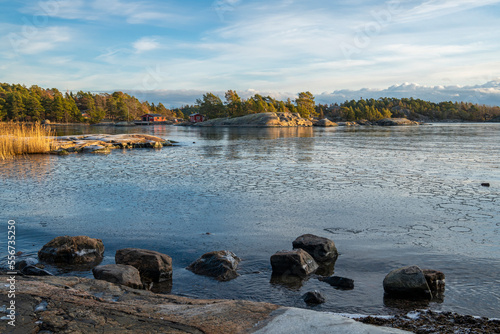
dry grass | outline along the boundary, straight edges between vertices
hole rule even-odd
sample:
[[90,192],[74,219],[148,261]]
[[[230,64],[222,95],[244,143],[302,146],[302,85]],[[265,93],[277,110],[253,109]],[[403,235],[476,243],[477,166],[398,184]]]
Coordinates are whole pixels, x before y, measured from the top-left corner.
[[8,159],[17,155],[40,153],[46,153],[51,150],[52,140],[48,136],[53,136],[53,132],[50,129],[43,126],[38,123],[33,124],[15,123],[11,122],[9,123],[0,123],[0,160]]

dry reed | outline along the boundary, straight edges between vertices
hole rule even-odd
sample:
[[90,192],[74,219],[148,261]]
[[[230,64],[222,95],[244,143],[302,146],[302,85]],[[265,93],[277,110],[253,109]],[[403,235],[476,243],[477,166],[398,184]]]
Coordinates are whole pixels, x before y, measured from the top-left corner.
[[45,127],[38,123],[30,124],[8,122],[10,123],[0,123],[0,160],[8,159],[18,155],[38,153],[46,153],[50,151],[53,140],[49,137],[54,135],[50,129]]

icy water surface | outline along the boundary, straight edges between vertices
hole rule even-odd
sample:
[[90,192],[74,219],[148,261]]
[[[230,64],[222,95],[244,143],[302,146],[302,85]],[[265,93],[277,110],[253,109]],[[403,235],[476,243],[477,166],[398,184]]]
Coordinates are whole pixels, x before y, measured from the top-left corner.
[[[301,299],[303,293],[317,289],[325,295],[327,302],[314,309],[336,312],[382,314],[395,313],[418,307],[500,318],[500,202],[500,124],[436,124],[417,127],[372,127],[311,129],[304,128],[266,129],[188,128],[169,126],[121,128],[89,127],[71,127],[59,129],[60,134],[130,132],[148,133],[179,141],[179,146],[161,149],[114,150],[110,155],[33,156],[0,163],[1,180],[0,217],[5,228],[1,242],[3,263],[5,259],[6,221],[16,220],[18,247],[26,256],[33,255],[49,240],[58,235],[86,235],[103,239],[106,249],[103,264],[114,263],[115,250],[126,247],[148,248],[169,254],[173,258],[174,270],[172,293],[203,298],[233,298],[266,301],[290,306],[307,307]],[[297,285],[271,280],[270,256],[277,251],[292,248],[292,241],[306,232],[334,239],[340,254],[334,274],[355,279],[355,289],[348,291],[337,290],[313,276]],[[447,280],[444,299],[426,304],[403,305],[384,299],[382,281],[389,270],[412,264],[443,271]],[[229,249],[243,259],[238,279],[223,283],[195,275],[184,268],[206,251]],[[53,272],[91,276],[91,271],[67,272],[49,267]],[[489,182],[491,187],[481,187],[482,182]]]

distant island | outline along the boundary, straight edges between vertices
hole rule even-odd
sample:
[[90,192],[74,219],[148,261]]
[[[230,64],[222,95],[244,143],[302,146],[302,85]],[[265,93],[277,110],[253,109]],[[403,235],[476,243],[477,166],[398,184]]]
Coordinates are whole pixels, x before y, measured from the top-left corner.
[[202,114],[208,119],[222,118],[226,119],[248,115],[266,113],[287,113],[296,114],[307,120],[319,120],[327,118],[334,122],[343,122],[366,121],[373,123],[388,118],[406,118],[410,120],[424,122],[435,121],[500,122],[500,107],[475,104],[467,102],[443,102],[437,103],[411,98],[396,98],[382,97],[378,99],[362,99],[329,104],[316,104],[312,92],[301,92],[295,100],[280,101],[268,96],[255,95],[247,99],[240,98],[236,91],[229,90],[225,93],[224,100],[212,93],[206,93],[194,104],[171,109],[166,108],[161,102],[157,104],[139,100],[135,97],[122,92],[106,93],[93,93],[80,91],[76,93],[70,92],[63,93],[55,88],[45,89],[35,85],[28,87],[18,84],[0,83],[0,121],[31,122],[48,121],[58,123],[82,123],[95,124],[104,120],[111,122],[127,122],[140,119],[144,114],[156,114],[164,116],[168,120],[182,120],[187,122],[191,114]]

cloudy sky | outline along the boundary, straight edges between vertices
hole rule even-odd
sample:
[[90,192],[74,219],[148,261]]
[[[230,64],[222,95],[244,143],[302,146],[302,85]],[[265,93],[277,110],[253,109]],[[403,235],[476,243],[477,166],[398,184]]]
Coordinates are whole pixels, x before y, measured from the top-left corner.
[[435,101],[458,100],[500,105],[500,0],[391,0],[387,1],[363,0],[234,0],[184,1],[79,0],[18,1],[0,0],[0,82],[56,87],[62,90],[82,90],[96,92],[123,90],[153,101],[160,101],[170,106],[192,102],[208,90],[220,94],[229,89],[237,90],[244,97],[256,92],[281,98],[309,90],[316,95],[319,102],[340,102],[350,98],[390,96],[411,96]]

